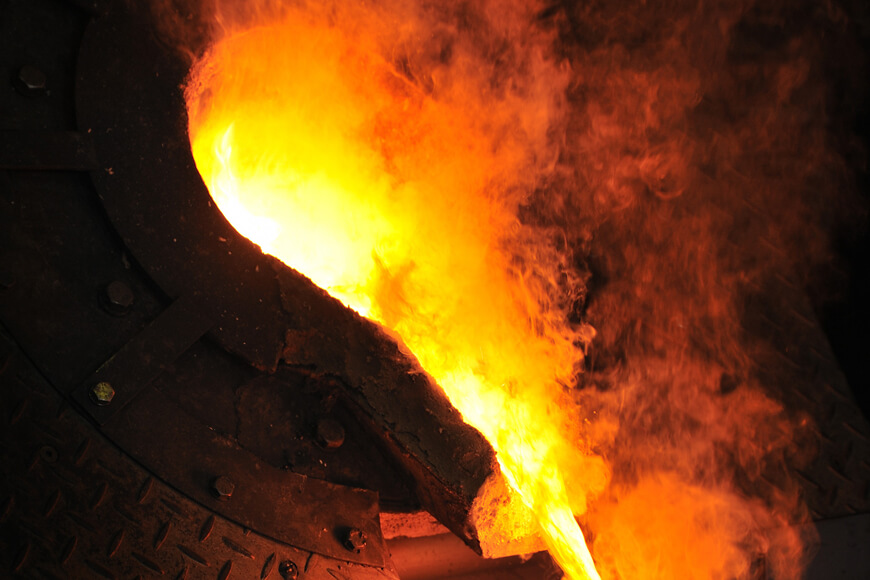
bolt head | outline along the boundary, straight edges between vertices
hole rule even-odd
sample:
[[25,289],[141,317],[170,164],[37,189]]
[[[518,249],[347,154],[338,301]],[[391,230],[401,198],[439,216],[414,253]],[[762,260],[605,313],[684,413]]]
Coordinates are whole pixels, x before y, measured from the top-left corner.
[[129,286],[125,283],[121,281],[113,281],[105,287],[102,302],[104,309],[113,314],[120,315],[127,314],[135,301],[135,295]]
[[90,391],[90,397],[93,403],[100,406],[104,406],[111,403],[115,395],[115,391],[111,384],[102,380],[93,386]]
[[318,443],[323,447],[329,449],[335,449],[339,447],[344,443],[345,437],[345,431],[342,425],[336,420],[329,418],[319,419],[317,426],[316,433]]
[[235,484],[228,476],[219,476],[212,481],[211,488],[213,495],[219,499],[225,501],[231,497],[235,489]]
[[296,565],[293,561],[289,560],[283,560],[279,565],[279,573],[284,580],[293,580],[297,579],[298,575],[298,569]]
[[343,543],[344,547],[349,551],[358,553],[366,546],[367,540],[366,534],[362,531],[356,528],[351,528],[346,531]]
[[15,87],[21,94],[29,96],[41,94],[45,93],[47,81],[45,74],[40,70],[35,67],[29,65],[25,65],[19,69],[17,77],[15,79]]

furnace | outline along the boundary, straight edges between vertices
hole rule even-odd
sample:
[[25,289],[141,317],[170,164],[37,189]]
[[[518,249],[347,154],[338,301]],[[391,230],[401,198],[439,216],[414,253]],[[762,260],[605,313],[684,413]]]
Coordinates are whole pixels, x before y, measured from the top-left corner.
[[[443,354],[424,356],[398,313],[359,306],[227,219],[200,157],[191,152],[191,66],[225,37],[265,25],[228,11],[219,20],[203,4],[41,0],[3,3],[3,62],[11,77],[0,110],[0,372],[4,477],[0,483],[0,566],[16,577],[340,578],[555,578],[562,574],[544,547],[568,566],[541,514],[551,509],[527,495],[539,483],[508,459],[507,429],[488,431],[430,363]],[[384,14],[335,9],[305,21],[304,2],[277,14],[320,34],[343,62],[366,67],[386,97],[360,81],[364,99],[341,95],[360,116],[365,98],[380,103],[354,127],[379,143],[364,171],[387,168],[368,185],[393,202],[423,183],[466,188],[494,205],[478,208],[471,192],[462,201],[476,215],[456,213],[485,251],[507,248],[484,278],[492,304],[504,303],[492,280],[515,284],[504,296],[524,298],[521,321],[533,330],[511,359],[551,348],[562,356],[552,369],[552,413],[524,417],[527,423],[553,426],[570,442],[552,459],[567,505],[566,529],[582,529],[603,579],[673,575],[720,557],[711,569],[742,578],[789,578],[822,545],[808,578],[825,578],[831,533],[867,522],[870,435],[788,257],[796,226],[784,218],[764,227],[765,204],[833,174],[839,152],[824,146],[812,160],[798,149],[830,129],[813,121],[818,91],[802,88],[817,72],[807,33],[762,42],[768,15],[676,11],[686,22],[723,31],[728,49],[697,44],[688,24],[662,17],[654,31],[626,16],[568,3],[531,7],[525,3],[419,4],[425,36],[387,1]],[[756,119],[786,155],[734,151]],[[252,140],[240,120],[215,142],[233,145],[233,155],[252,155]],[[706,75],[680,40],[726,68],[732,76]],[[387,249],[374,260],[395,284],[410,271],[389,262]],[[250,79],[280,93],[279,72],[263,68]],[[418,190],[430,205],[415,227],[436,220],[435,188]],[[388,42],[366,31],[386,17],[398,26]],[[868,564],[849,554],[842,578],[861,577]],[[339,44],[349,20],[358,24],[355,53]],[[662,555],[682,540],[694,550],[685,561]],[[511,405],[525,382],[498,381]],[[729,81],[745,92],[746,108],[728,102]],[[465,261],[479,249],[467,237],[456,252]],[[325,72],[312,62],[324,49],[307,54],[300,70]],[[776,138],[799,126],[794,150]],[[572,425],[554,411],[559,403],[578,419]],[[479,84],[461,84],[489,61]],[[435,160],[408,150],[431,145]],[[481,354],[473,375],[494,364]],[[547,454],[531,446],[529,465]],[[682,302],[669,311],[657,295]],[[488,349],[481,316],[479,351]],[[520,27],[509,18],[532,14]],[[744,293],[732,302],[725,287]],[[546,115],[528,104],[553,106]],[[481,233],[494,222],[496,238]]]

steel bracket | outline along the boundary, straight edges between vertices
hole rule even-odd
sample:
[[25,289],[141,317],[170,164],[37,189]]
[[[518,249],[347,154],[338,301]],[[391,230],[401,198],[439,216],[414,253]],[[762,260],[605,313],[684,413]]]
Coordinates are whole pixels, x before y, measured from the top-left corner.
[[212,319],[198,308],[193,294],[178,299],[114,355],[105,362],[87,379],[72,391],[71,396],[93,420],[102,425],[128,404],[155,378],[209,330],[213,323]]

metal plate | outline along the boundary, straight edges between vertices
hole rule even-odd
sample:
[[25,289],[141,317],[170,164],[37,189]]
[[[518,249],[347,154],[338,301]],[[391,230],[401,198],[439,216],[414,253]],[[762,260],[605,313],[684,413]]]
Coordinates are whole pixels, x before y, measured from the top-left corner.
[[105,579],[142,577],[199,578],[289,578],[280,571],[296,567],[300,579],[332,580],[343,575],[366,580],[397,580],[396,574],[389,568],[362,566],[343,559],[328,558],[278,542],[228,520],[174,490],[126,456],[68,406],[26,360],[0,328],[0,461],[5,469],[0,484],[0,575],[33,578],[92,578]]
[[[104,433],[148,467],[190,497],[208,508],[260,533],[306,550],[363,564],[381,567],[385,565],[387,555],[378,520],[378,498],[375,492],[332,484],[273,467],[237,446],[233,441],[198,423],[169,402],[157,391],[147,388],[138,399],[105,424]],[[343,544],[346,534],[355,527],[367,536],[366,548],[350,552]],[[214,496],[212,487],[215,480],[221,477],[229,479],[234,487],[230,497],[220,498]]]
[[170,297],[194,294],[202,296],[202,306],[213,311],[217,322],[211,334],[232,352],[239,354],[261,369],[274,371],[281,353],[285,321],[270,259],[262,254],[258,247],[236,232],[210,202],[210,197],[194,165],[187,136],[187,122],[182,90],[188,67],[179,55],[161,44],[152,30],[150,13],[133,13],[126,3],[117,3],[104,15],[92,21],[85,33],[79,54],[76,105],[79,127],[92,137],[99,167],[90,174],[110,219],[127,246],[146,271]]
[[[196,309],[195,297],[185,296],[175,301],[155,320],[109,359],[90,377],[83,382],[72,394],[73,399],[78,402],[93,419],[102,425],[130,402],[152,381],[165,370],[212,326],[212,321]],[[102,399],[94,395],[102,389],[108,391]]]

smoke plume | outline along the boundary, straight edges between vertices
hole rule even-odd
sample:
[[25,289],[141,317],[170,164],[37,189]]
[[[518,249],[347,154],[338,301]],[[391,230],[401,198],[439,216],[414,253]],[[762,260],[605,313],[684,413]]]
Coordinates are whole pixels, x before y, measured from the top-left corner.
[[[453,343],[455,331],[441,328],[452,311],[482,333],[503,328],[474,317],[502,298],[494,284],[510,289],[504,292],[511,319],[529,329],[536,342],[517,345],[503,359],[523,358],[523,349],[547,351],[549,366],[516,366],[497,385],[506,392],[497,400],[519,405],[541,400],[547,419],[523,416],[529,422],[543,422],[573,508],[588,536],[602,578],[749,578],[768,570],[777,578],[798,578],[808,556],[808,515],[794,471],[809,460],[800,443],[814,427],[804,414],[780,400],[789,387],[768,371],[776,348],[751,323],[758,297],[766,296],[775,278],[803,289],[830,273],[830,230],[843,225],[855,204],[833,126],[825,35],[847,34],[849,25],[843,11],[830,2],[673,1],[661,3],[620,0],[545,4],[520,0],[377,2],[165,1],[154,7],[166,40],[194,63],[223,40],[279,23],[288,58],[320,52],[349,66],[339,85],[319,84],[273,64],[249,70],[250,79],[266,76],[275,93],[265,96],[256,108],[286,106],[299,86],[340,86],[354,94],[365,90],[357,78],[381,74],[390,98],[368,93],[360,103],[324,93],[312,93],[310,115],[316,118],[322,101],[342,100],[354,140],[378,144],[360,172],[389,175],[389,185],[362,198],[367,209],[377,198],[390,208],[378,216],[407,212],[417,233],[409,260],[390,262],[391,250],[382,248],[367,283],[374,289],[371,312],[389,327],[420,333],[405,323],[418,307],[409,298],[427,281],[464,277],[490,290],[481,297],[458,285],[460,304],[437,302],[437,312],[426,316],[431,329]],[[193,128],[224,98],[202,88],[217,74],[199,65],[189,87]],[[332,52],[331,34],[353,39],[361,54],[377,54],[385,69],[356,54]],[[479,249],[487,268],[462,269]],[[524,380],[531,368],[543,381]]]

